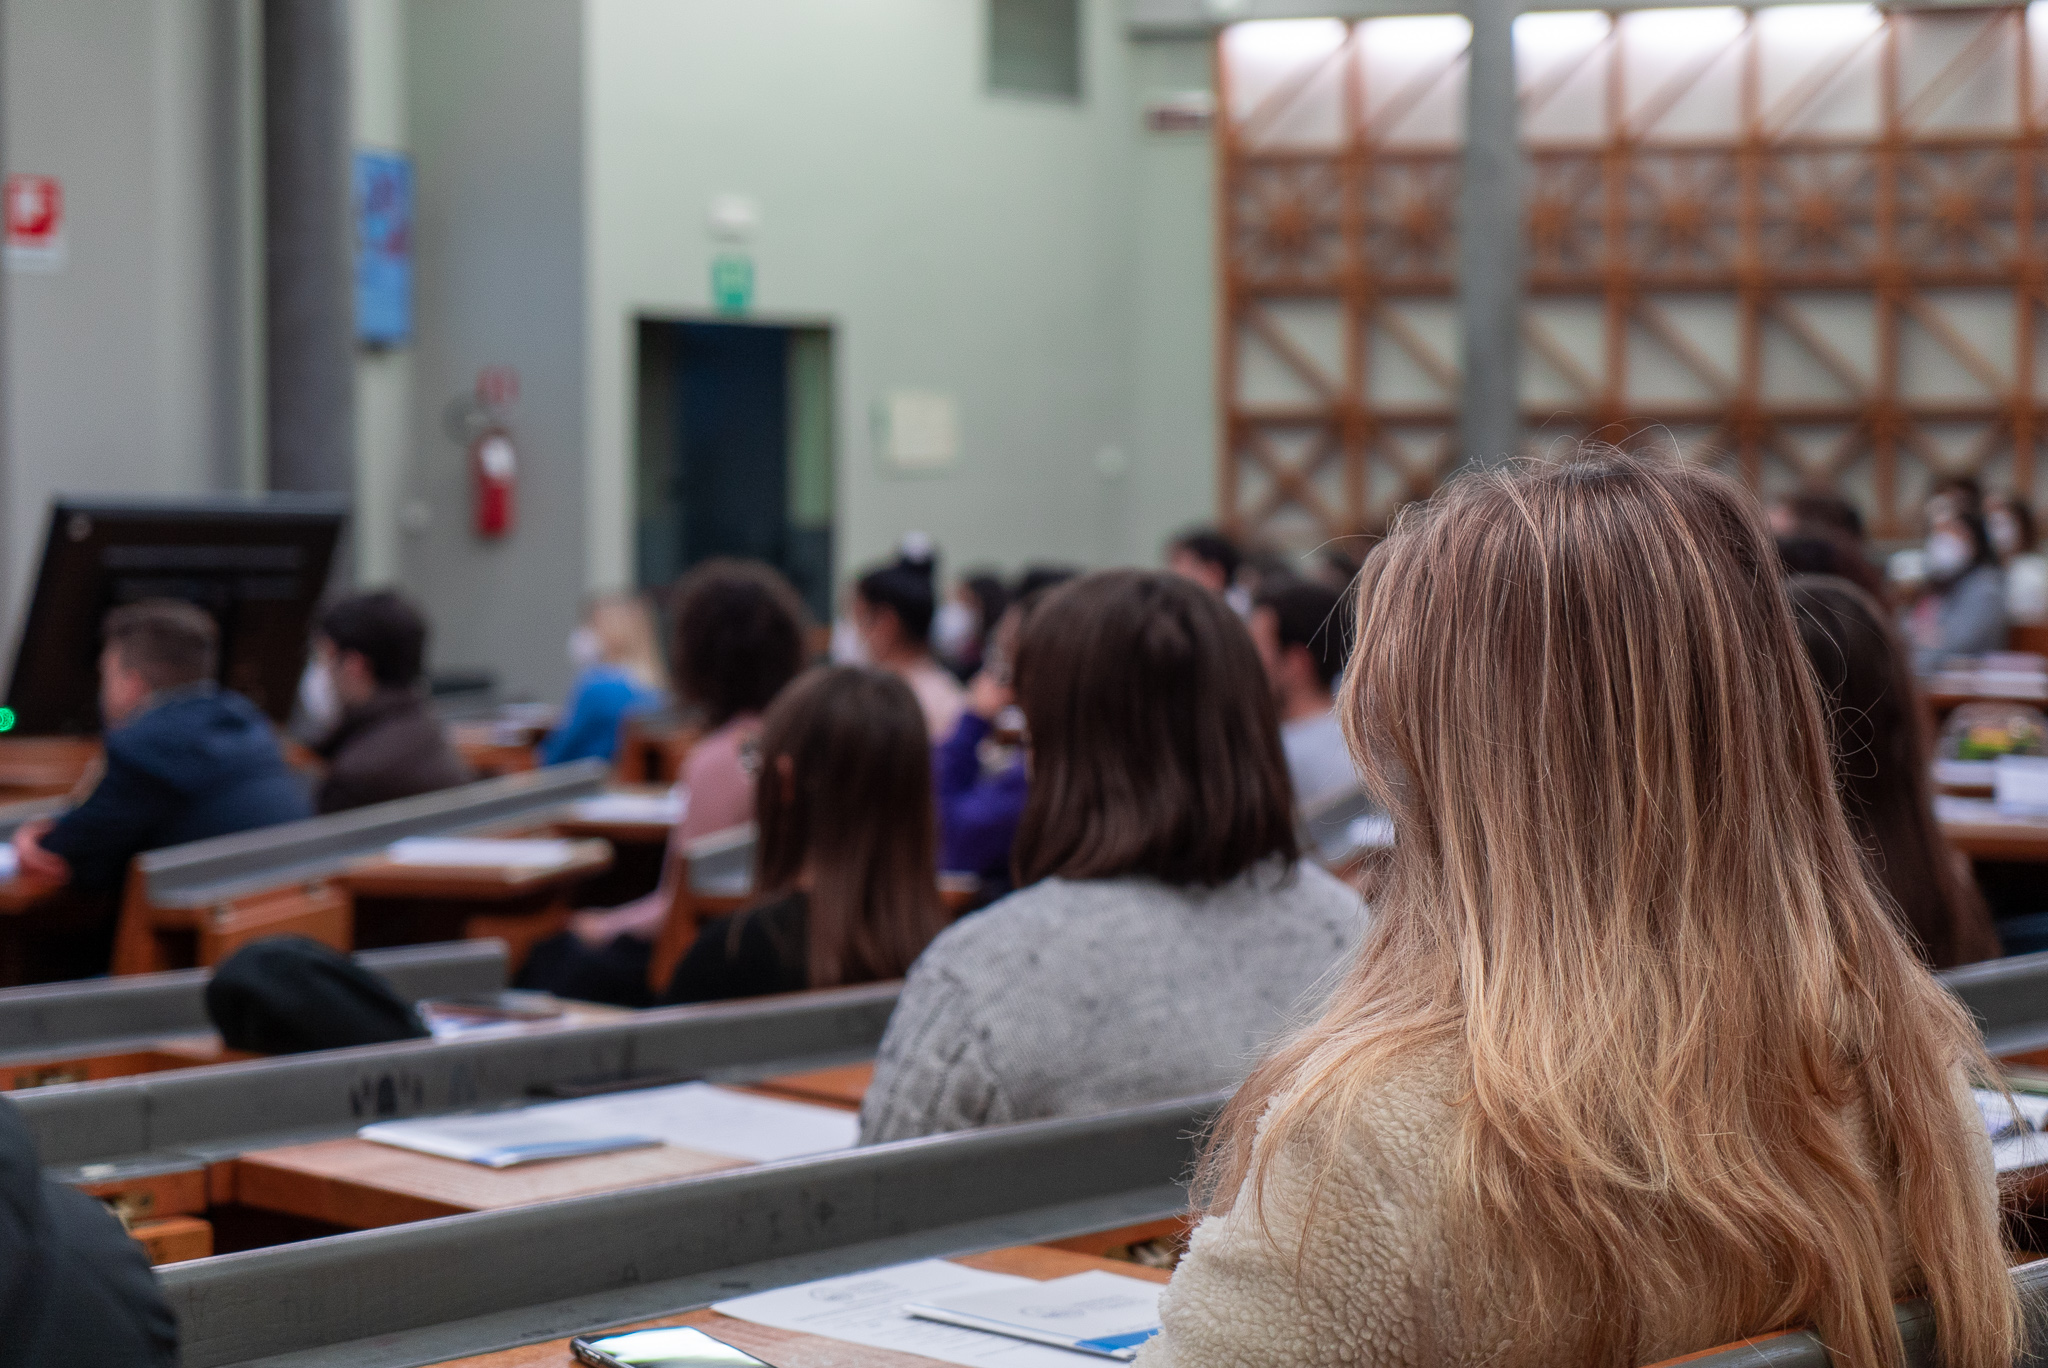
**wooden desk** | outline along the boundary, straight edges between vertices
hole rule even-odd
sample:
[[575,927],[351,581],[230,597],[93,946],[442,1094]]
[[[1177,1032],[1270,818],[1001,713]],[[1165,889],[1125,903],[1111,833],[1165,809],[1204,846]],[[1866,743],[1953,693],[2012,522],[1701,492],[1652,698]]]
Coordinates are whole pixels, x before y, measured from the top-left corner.
[[868,1062],[789,1074],[761,1080],[750,1089],[771,1096],[850,1110],[858,1110],[871,1083],[875,1065]]
[[671,1146],[539,1162],[496,1170],[350,1137],[245,1154],[232,1163],[232,1199],[243,1205],[359,1229],[402,1224],[449,1215],[527,1205],[565,1197],[636,1187],[747,1165],[747,1161]]
[[2048,862],[2048,818],[2007,817],[1998,813],[1987,803],[1978,804],[1944,799],[1937,804],[1942,832],[1951,845],[1971,859],[2017,862]]
[[249,1053],[227,1049],[215,1033],[203,1032],[166,1037],[120,1050],[83,1053],[58,1053],[14,1059],[0,1064],[0,1090],[14,1091],[64,1083],[83,1082],[231,1062],[258,1057]]
[[[691,1324],[780,1368],[933,1368],[934,1360],[778,1329],[724,1316],[707,1308],[616,1329]],[[1168,1272],[1043,1246],[1028,1246],[957,1258],[956,1262],[985,1270],[1047,1280],[1097,1269],[1160,1283],[1168,1281]],[[447,1362],[437,1368],[567,1368],[575,1362],[564,1339]],[[1078,1365],[1090,1361],[1083,1356],[1075,1355]]]
[[535,769],[539,764],[535,744],[546,729],[493,721],[456,722],[448,728],[450,743],[479,779]]
[[66,886],[64,879],[18,873],[0,883],[0,916],[17,916],[41,907]]
[[[550,823],[554,832],[564,837],[605,840],[615,845],[651,845],[667,847],[675,827],[674,821],[610,819],[581,816],[573,812]],[[669,792],[665,787],[646,785],[630,785],[614,788],[611,792],[658,797]]]
[[0,799],[8,800],[37,797],[55,797],[70,793],[101,754],[101,741],[96,737],[39,736],[0,736]]
[[335,882],[350,892],[355,902],[355,948],[362,949],[457,939],[501,938],[507,944],[511,971],[515,973],[534,944],[567,928],[572,910],[572,894],[579,884],[611,867],[614,853],[607,842],[579,841],[569,860],[554,866],[430,866],[399,864],[383,856],[372,857],[335,876]]

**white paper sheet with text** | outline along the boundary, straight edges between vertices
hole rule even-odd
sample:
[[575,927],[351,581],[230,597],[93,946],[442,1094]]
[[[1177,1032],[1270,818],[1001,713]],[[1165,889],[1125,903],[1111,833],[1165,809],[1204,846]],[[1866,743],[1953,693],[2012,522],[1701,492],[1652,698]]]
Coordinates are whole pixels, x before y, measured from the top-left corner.
[[560,1155],[560,1148],[582,1139],[613,1149],[638,1144],[665,1144],[761,1163],[853,1147],[858,1138],[858,1115],[850,1111],[740,1093],[703,1083],[690,1083],[484,1114],[372,1124],[357,1131],[360,1138],[493,1167]]
[[738,1319],[862,1345],[918,1355],[971,1368],[1081,1368],[1104,1361],[1094,1356],[1030,1343],[1000,1335],[916,1319],[902,1309],[906,1303],[1001,1290],[1034,1281],[939,1260],[928,1260],[794,1286],[714,1304],[713,1310]]

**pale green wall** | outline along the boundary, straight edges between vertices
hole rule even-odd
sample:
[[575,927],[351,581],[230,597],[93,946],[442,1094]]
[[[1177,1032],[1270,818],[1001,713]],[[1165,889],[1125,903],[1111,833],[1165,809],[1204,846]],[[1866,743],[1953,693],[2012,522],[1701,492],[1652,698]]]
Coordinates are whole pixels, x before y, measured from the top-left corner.
[[[756,254],[759,313],[829,321],[835,328],[839,387],[839,563],[843,571],[886,554],[902,531],[920,527],[937,537],[950,569],[1044,557],[1094,563],[1153,553],[1127,479],[1107,481],[1097,468],[1102,447],[1132,450],[1135,299],[1134,183],[1142,165],[1129,88],[1131,55],[1115,0],[1087,3],[1086,95],[1080,105],[991,96],[983,90],[983,5],[976,0],[587,0],[589,308],[588,574],[595,583],[621,582],[630,571],[631,322],[636,312],[687,313],[708,308],[709,203],[718,193],[745,193],[762,206]],[[869,416],[874,398],[896,386],[942,390],[959,400],[963,455],[951,474],[906,479],[876,469]]]
[[1133,359],[1131,389],[1133,443],[1124,556],[1129,560],[1150,563],[1167,537],[1189,525],[1216,517],[1217,409],[1215,394],[1216,278],[1214,220],[1214,144],[1208,133],[1155,133],[1142,130],[1142,104],[1153,99],[1212,87],[1212,43],[1206,38],[1132,43],[1132,128],[1139,144],[1132,190],[1136,228]]

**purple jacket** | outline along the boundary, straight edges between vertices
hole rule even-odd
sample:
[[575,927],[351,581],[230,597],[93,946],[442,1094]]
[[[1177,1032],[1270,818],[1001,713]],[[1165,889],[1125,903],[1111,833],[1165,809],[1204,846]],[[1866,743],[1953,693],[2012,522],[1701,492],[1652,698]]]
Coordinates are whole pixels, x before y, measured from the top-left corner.
[[1008,885],[1012,846],[1026,798],[1027,780],[1022,756],[995,776],[983,777],[977,746],[992,732],[991,723],[969,710],[962,714],[952,733],[935,748],[933,764],[940,822],[940,869],[950,873],[968,873]]

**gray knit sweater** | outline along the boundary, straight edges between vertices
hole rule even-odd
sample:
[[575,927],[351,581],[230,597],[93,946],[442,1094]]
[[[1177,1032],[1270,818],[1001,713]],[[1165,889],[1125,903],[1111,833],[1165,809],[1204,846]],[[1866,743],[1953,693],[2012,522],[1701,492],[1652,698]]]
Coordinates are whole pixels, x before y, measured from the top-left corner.
[[1208,1091],[1237,1083],[1276,1034],[1318,1006],[1364,929],[1365,912],[1356,892],[1312,863],[1287,868],[1275,858],[1218,888],[1175,887],[1145,877],[1079,882],[1050,879],[1020,891],[943,932],[914,964],[881,1044],[876,1072],[861,1111],[863,1144],[1051,1116],[1083,1114]]

